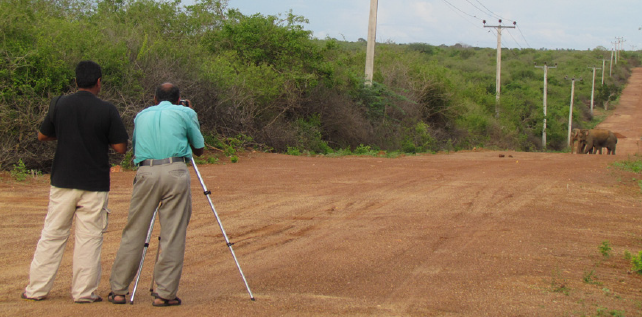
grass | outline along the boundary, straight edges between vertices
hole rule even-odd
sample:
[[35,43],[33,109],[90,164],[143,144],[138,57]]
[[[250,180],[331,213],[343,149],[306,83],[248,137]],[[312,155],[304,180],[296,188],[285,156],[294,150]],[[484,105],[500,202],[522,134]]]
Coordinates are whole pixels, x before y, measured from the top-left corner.
[[603,241],[602,243],[598,248],[601,254],[606,258],[610,257],[610,253],[612,249],[612,248],[609,241]]
[[35,178],[42,175],[40,171],[32,169],[27,169],[23,161],[20,159],[17,164],[13,164],[13,168],[10,172],[11,175],[15,180],[20,181],[25,181],[29,175],[34,178]]
[[633,265],[632,271],[633,269],[633,271],[639,274],[642,274],[642,251],[640,251],[637,256],[633,255],[632,257],[631,255],[631,262]]
[[631,172],[639,174],[642,174],[642,160],[639,156],[635,156],[631,157],[631,156],[625,161],[621,161],[613,162],[612,164],[613,166],[622,170]]
[[601,285],[602,283],[598,281],[595,280],[597,277],[594,270],[589,271],[591,272],[585,272],[583,276],[583,282],[588,284],[597,285]]
[[[627,160],[614,162],[611,165],[616,168],[623,171],[627,172],[631,172],[636,174],[640,174],[642,178],[642,157],[636,155],[634,156],[629,156]],[[641,193],[642,191],[642,179],[635,177],[631,180],[639,186]]]
[[569,296],[570,292],[570,288],[567,285],[567,280],[561,277],[561,273],[558,267],[553,273],[553,275],[551,281],[551,290],[554,292],[561,293],[567,296]]

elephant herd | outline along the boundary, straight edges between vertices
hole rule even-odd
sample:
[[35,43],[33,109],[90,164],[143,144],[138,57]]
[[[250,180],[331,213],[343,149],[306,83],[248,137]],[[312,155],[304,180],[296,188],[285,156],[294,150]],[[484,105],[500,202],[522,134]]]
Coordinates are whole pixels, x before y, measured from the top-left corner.
[[[617,138],[614,133],[609,130],[603,129],[572,129],[571,140],[572,153],[595,154],[599,151],[599,154],[602,154],[602,148],[607,148],[607,154],[615,155],[617,140]],[[577,141],[577,147],[574,145]]]

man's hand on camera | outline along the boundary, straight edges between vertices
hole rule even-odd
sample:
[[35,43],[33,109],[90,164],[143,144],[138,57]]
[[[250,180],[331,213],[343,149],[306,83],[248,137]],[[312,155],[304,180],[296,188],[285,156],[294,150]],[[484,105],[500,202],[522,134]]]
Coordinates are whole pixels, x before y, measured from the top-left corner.
[[193,109],[192,104],[190,101],[190,100],[185,99],[181,99],[180,102],[181,105],[188,107],[192,109]]

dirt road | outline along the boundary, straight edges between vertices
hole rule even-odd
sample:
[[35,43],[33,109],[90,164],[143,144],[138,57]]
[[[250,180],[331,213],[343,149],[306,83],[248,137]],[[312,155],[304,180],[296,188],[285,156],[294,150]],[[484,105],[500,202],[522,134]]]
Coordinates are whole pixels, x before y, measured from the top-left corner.
[[[194,214],[189,228],[185,265],[180,291],[182,307],[152,308],[148,289],[157,246],[158,223],[147,257],[135,305],[114,305],[107,302],[84,305],[73,304],[69,294],[73,237],[69,242],[54,288],[47,301],[28,302],[18,298],[28,279],[28,269],[45,216],[49,186],[46,177],[16,184],[5,175],[0,181],[0,256],[0,315],[11,316],[370,316],[579,316],[622,313],[627,316],[642,316],[642,275],[630,272],[631,264],[624,256],[625,250],[635,255],[642,250],[642,193],[635,177],[609,166],[637,152],[642,130],[642,69],[636,69],[615,114],[602,124],[627,137],[618,143],[618,156],[484,151],[394,158],[364,157],[318,158],[252,153],[242,156],[239,163],[199,166],[256,300],[251,301],[198,182],[193,174]],[[98,292],[105,298],[109,290],[108,278],[126,218],[134,172],[113,173],[109,207],[113,210],[103,249],[103,278]]]

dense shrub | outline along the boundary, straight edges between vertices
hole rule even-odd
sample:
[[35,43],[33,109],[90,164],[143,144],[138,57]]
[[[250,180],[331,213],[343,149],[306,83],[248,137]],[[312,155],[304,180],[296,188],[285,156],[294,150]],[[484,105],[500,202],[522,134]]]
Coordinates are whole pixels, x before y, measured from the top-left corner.
[[[590,51],[509,50],[503,55],[502,90],[499,118],[495,118],[495,49],[474,48],[458,45],[451,47],[414,43],[406,45],[378,44],[373,86],[364,86],[363,71],[366,44],[362,41],[352,43],[329,39],[311,39],[312,33],[305,29],[306,19],[288,12],[278,16],[246,15],[228,7],[228,0],[202,0],[185,7],[178,1],[126,0],[5,0],[0,3],[0,119],[0,168],[7,169],[21,160],[28,169],[48,170],[56,144],[37,142],[35,134],[53,96],[75,92],[73,68],[78,61],[91,58],[103,66],[103,90],[100,97],[116,104],[130,133],[136,113],[153,103],[154,87],[169,80],[181,88],[182,96],[192,100],[210,144],[227,144],[243,135],[244,146],[263,146],[279,151],[326,153],[367,148],[371,150],[400,150],[413,153],[463,149],[481,146],[531,151],[542,149],[542,71],[533,67],[533,63],[559,66],[549,71],[547,128],[548,148],[558,150],[566,148],[570,86],[565,76],[590,78],[589,65],[599,65],[611,53],[601,48]],[[612,107],[634,66],[639,65],[639,53],[623,52],[622,58],[604,84],[596,87],[595,105]],[[588,106],[592,84],[586,81],[576,83],[573,127],[594,126]],[[114,154],[111,161],[118,164],[123,157]]]

